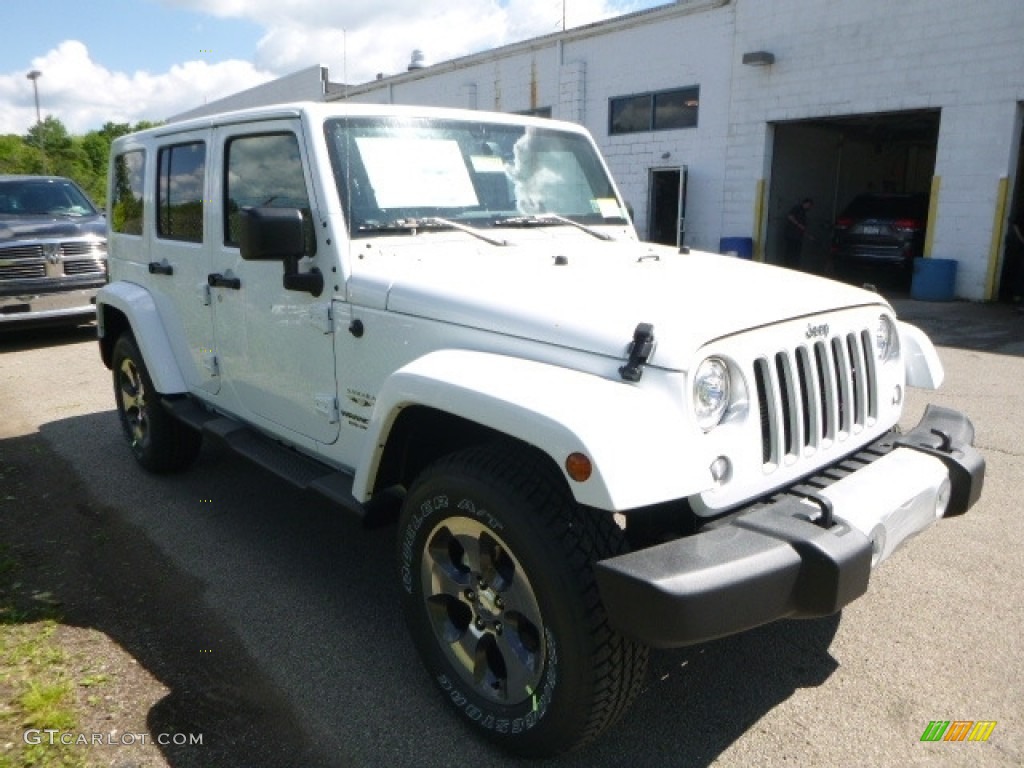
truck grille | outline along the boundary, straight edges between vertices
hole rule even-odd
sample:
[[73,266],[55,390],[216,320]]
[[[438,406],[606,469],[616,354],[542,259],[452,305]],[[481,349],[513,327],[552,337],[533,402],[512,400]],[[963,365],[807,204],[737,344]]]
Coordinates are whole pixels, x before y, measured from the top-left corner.
[[103,274],[104,268],[105,244],[92,240],[62,242],[57,249],[54,260],[48,260],[46,250],[43,243],[22,244],[0,249],[0,280],[12,280],[35,279],[96,274]]
[[878,415],[877,384],[871,334],[866,330],[835,336],[754,360],[754,374],[760,421],[762,462],[767,472],[784,462],[813,454],[818,450],[842,441],[874,423]]

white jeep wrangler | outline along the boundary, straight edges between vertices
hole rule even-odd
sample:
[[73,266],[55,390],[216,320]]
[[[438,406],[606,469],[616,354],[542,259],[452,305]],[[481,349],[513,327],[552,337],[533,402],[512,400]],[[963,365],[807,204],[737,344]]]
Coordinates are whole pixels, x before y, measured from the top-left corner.
[[317,490],[371,523],[398,518],[397,567],[411,636],[442,693],[472,726],[516,753],[555,754],[590,740],[621,716],[644,680],[648,648],[700,643],[779,619],[831,615],[865,592],[872,568],[937,518],[964,513],[979,497],[985,471],[966,416],[934,406],[908,435],[895,432],[907,386],[937,387],[943,375],[935,350],[921,331],[898,321],[879,295],[784,269],[639,242],[608,171],[587,132],[571,124],[515,116],[418,108],[307,104],[243,111],[166,126],[116,140],[111,156],[109,222],[110,283],[97,296],[99,337],[126,439],[142,467],[157,472],[183,469],[196,457],[203,435],[214,437],[300,488]]

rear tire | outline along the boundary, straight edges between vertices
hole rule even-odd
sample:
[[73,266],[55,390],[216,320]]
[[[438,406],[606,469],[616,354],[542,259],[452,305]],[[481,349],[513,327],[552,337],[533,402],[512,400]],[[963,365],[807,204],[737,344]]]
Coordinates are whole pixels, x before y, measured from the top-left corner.
[[445,696],[477,731],[508,750],[528,756],[546,756],[568,751],[593,739],[619,719],[635,697],[645,679],[648,649],[616,633],[609,625],[593,576],[593,563],[625,550],[622,533],[607,513],[579,508],[547,458],[527,449],[507,445],[467,449],[441,459],[422,473],[406,496],[399,525],[399,561],[407,624],[427,669]]
[[149,471],[163,473],[182,470],[195,461],[201,446],[202,434],[174,418],[162,405],[161,397],[154,387],[144,361],[133,336],[127,332],[119,337],[113,348],[112,361],[114,393],[122,430],[132,452],[139,464]]

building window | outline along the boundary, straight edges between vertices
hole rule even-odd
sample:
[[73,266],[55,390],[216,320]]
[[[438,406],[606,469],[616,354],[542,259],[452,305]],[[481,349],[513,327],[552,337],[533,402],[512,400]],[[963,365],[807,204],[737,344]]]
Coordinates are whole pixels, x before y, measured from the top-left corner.
[[640,132],[688,128],[697,126],[699,106],[699,86],[693,86],[684,88],[611,98],[610,102],[609,115],[609,134],[613,135]]
[[203,226],[205,171],[205,145],[202,141],[160,148],[158,156],[159,175],[157,193],[157,228],[159,237],[192,242],[203,242]]
[[140,236],[143,232],[143,192],[145,187],[144,174],[144,153],[141,149],[123,153],[117,156],[114,163],[114,184],[111,196],[111,228],[113,232]]

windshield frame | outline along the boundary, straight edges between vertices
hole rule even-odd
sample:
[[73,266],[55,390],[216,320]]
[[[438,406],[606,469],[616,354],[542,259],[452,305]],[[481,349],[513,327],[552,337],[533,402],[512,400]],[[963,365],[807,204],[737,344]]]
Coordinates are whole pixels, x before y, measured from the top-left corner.
[[521,122],[503,122],[444,117],[376,115],[328,117],[324,122],[324,134],[343,214],[353,239],[416,232],[415,221],[442,219],[478,229],[496,228],[511,218],[555,216],[586,226],[627,226],[629,221],[623,202],[595,146],[585,133]]

